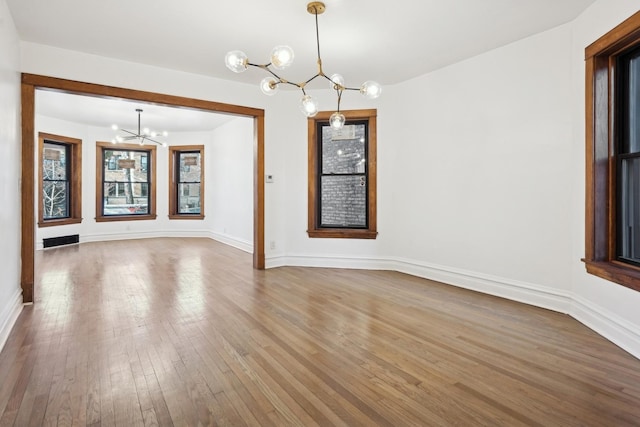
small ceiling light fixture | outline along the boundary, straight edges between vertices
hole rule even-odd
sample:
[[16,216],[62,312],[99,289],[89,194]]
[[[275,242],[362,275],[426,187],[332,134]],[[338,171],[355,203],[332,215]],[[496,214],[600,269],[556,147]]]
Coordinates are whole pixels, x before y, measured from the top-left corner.
[[110,141],[114,144],[128,141],[137,140],[140,145],[144,145],[145,141],[153,142],[164,147],[168,146],[166,142],[160,142],[152,138],[155,138],[161,136],[168,137],[168,131],[159,132],[153,131],[148,128],[141,129],[141,119],[140,117],[143,110],[141,109],[134,110],[138,113],[138,128],[137,133],[129,130],[119,128],[116,124],[112,125],[111,128],[115,131],[125,132],[127,135],[124,136],[118,135]]
[[269,96],[276,93],[280,84],[287,84],[295,86],[302,90],[303,96],[300,102],[300,110],[308,117],[314,117],[318,112],[318,104],[316,100],[305,92],[306,85],[318,77],[323,77],[329,81],[331,89],[335,90],[337,95],[337,110],[331,116],[329,120],[331,127],[338,129],[345,124],[345,117],[340,111],[340,102],[343,91],[348,90],[359,91],[365,98],[374,99],[380,96],[382,88],[377,82],[367,81],[358,88],[346,87],[344,79],[339,73],[328,76],[323,72],[320,50],[318,23],[318,15],[323,13],[326,8],[324,3],[316,1],[307,4],[307,11],[315,16],[318,73],[302,83],[291,82],[279,76],[273,69],[283,70],[292,64],[294,57],[294,51],[289,46],[277,46],[273,49],[269,63],[262,65],[249,62],[247,55],[243,52],[238,50],[227,52],[225,59],[226,66],[231,70],[237,73],[243,72],[250,66],[261,68],[271,74],[263,79],[260,83],[261,91]]

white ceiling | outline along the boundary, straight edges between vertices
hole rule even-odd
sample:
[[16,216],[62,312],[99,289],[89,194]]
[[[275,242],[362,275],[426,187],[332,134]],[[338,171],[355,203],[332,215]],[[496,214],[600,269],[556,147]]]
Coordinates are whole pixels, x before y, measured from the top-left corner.
[[157,131],[180,132],[210,131],[238,116],[226,115],[184,108],[171,107],[151,104],[135,101],[68,94],[62,92],[43,90],[37,90],[36,95],[36,110],[37,114],[77,123],[98,127],[108,128],[114,124],[126,129],[136,131],[138,124],[138,117],[136,109],[142,109],[141,118],[141,126]]
[[[223,65],[226,52],[237,49],[245,51],[253,63],[267,63],[272,47],[282,44],[290,44],[296,55],[293,67],[282,72],[282,76],[292,81],[304,81],[317,72],[314,17],[306,11],[307,0],[236,0],[232,1],[214,0],[6,0],[21,40],[236,81],[257,83],[266,75],[258,69],[251,69],[242,74],[234,74]],[[596,0],[396,0],[391,2],[354,0],[325,0],[327,11],[319,17],[320,41],[324,72],[330,75],[337,72],[345,76],[346,86],[358,86],[366,80],[376,80],[384,86],[401,82],[570,21]],[[135,106],[127,106],[135,116]],[[327,84],[314,81],[311,86]]]

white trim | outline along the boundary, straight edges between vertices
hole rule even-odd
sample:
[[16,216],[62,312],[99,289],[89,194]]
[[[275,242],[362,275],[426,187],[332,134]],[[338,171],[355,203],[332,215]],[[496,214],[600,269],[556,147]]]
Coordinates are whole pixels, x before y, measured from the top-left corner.
[[570,292],[562,292],[556,289],[530,283],[494,276],[418,261],[400,258],[379,258],[375,259],[335,256],[316,256],[303,255],[299,256],[279,256],[268,258],[266,262],[267,268],[283,266],[292,266],[338,268],[346,268],[395,271],[500,297],[568,314],[572,300]]
[[372,270],[388,270],[392,269],[386,260],[382,259],[377,259],[354,257],[348,257],[336,255],[334,256],[327,256],[323,255],[319,256],[305,255],[291,256],[278,255],[265,258],[266,268],[273,268],[287,266],[312,267],[333,268],[367,269]]
[[400,258],[360,258],[337,256],[313,256],[309,255],[291,256],[277,256],[269,257],[266,261],[267,268],[286,266],[321,267],[328,268],[346,268],[396,271],[483,293],[492,295],[567,314],[636,357],[640,359],[640,327],[573,293],[526,282],[478,273],[455,268]]
[[207,230],[198,230],[190,231],[182,230],[176,231],[168,230],[156,231],[119,232],[113,233],[92,234],[86,235],[80,235],[80,243],[89,242],[109,241],[118,240],[140,239],[151,238],[174,237],[210,237]]
[[412,275],[475,291],[508,299],[563,313],[568,313],[570,309],[572,300],[572,293],[568,291],[564,292],[560,290],[536,284],[449,267],[405,259],[397,258],[393,260],[396,267],[392,270]]
[[213,232],[208,232],[208,236],[212,239],[236,248],[248,253],[253,254],[253,244],[252,242],[241,239],[225,234]]
[[[253,243],[224,234],[212,232],[208,230],[178,230],[174,231],[166,230],[159,231],[154,231],[122,232],[80,235],[79,243],[123,240],[167,237],[174,238],[199,237],[213,239],[242,250],[249,253],[253,253]],[[43,250],[43,242],[41,240],[37,242],[36,249]]]
[[17,320],[23,308],[22,299],[22,289],[17,289],[13,297],[9,298],[9,303],[0,315],[0,350],[1,352],[7,341],[11,331]]
[[568,314],[581,323],[612,342],[631,354],[640,359],[640,327],[626,320],[598,305],[579,296],[574,296],[572,306]]

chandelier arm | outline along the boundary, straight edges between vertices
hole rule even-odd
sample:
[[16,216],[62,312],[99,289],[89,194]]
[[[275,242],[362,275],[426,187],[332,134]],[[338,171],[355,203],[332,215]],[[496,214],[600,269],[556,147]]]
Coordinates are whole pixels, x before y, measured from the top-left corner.
[[[267,65],[262,65],[256,66],[263,69],[269,73],[278,80],[275,83],[276,85],[281,84],[287,84],[295,86],[303,90],[303,86],[308,82],[302,83],[297,83],[289,81],[281,77],[272,70],[269,67],[270,64],[265,64]],[[253,64],[248,64],[251,65]]]
[[334,89],[336,90],[340,90],[349,89],[335,82],[329,77],[324,74],[321,74],[321,76],[328,80],[333,86]]
[[291,83],[284,79],[278,75],[272,70],[269,67],[268,69],[269,65],[268,65],[259,68],[262,68],[276,78],[279,81],[276,83]]
[[120,131],[125,132],[133,136],[134,137],[136,137],[140,135],[140,132],[137,133],[137,134],[131,131],[124,129],[119,129]]
[[300,85],[305,86],[309,83],[315,79],[320,76],[322,76],[327,77],[323,75],[325,74],[318,73],[306,81],[302,84]]

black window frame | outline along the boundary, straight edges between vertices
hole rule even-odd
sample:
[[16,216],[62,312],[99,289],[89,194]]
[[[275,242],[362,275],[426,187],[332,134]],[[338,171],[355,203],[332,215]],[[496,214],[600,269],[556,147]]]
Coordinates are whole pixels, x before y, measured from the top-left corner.
[[[186,146],[173,146],[169,147],[169,219],[203,220],[205,216],[205,156],[204,145],[190,145]],[[179,189],[181,184],[191,184],[198,183],[200,187],[200,192],[199,196],[200,204],[200,212],[196,213],[188,212],[180,212],[180,205],[179,200],[180,194]],[[180,157],[184,154],[198,154],[200,157],[200,180],[191,182],[184,181],[180,181]]]
[[[344,126],[363,126],[364,130],[364,137],[365,141],[362,143],[364,147],[364,172],[338,173],[328,173],[324,171],[325,159],[324,153],[325,143],[323,136],[325,129],[331,129],[329,120],[320,120],[316,121],[316,133],[318,136],[317,151],[316,155],[318,159],[317,184],[316,192],[319,196],[317,202],[317,227],[320,229],[368,229],[369,225],[369,210],[366,208],[369,204],[369,196],[368,192],[369,182],[369,169],[367,160],[369,155],[368,142],[369,138],[368,131],[368,120],[358,119],[345,121]],[[365,221],[363,225],[353,224],[338,224],[324,223],[322,214],[323,208],[323,178],[328,177],[359,177],[364,178],[365,196]]]
[[[78,223],[82,222],[81,212],[82,206],[82,188],[81,184],[82,168],[82,140],[65,136],[39,132],[38,139],[38,227],[46,227]],[[44,203],[44,182],[59,181],[46,179],[43,169],[45,152],[47,143],[48,144],[64,147],[65,153],[66,196],[66,207],[67,211],[65,216],[53,217],[46,217]]]
[[[153,220],[157,218],[156,211],[156,147],[151,145],[116,144],[98,141],[96,144],[96,213],[96,222],[136,220]],[[115,169],[111,169],[111,162],[106,156],[106,151],[120,151],[146,153],[147,157],[146,167],[142,168],[144,162],[140,162],[140,171],[146,172],[146,182],[138,182],[147,184],[147,195],[142,197],[147,197],[147,212],[137,212],[133,211],[129,213],[105,214],[104,209],[105,193],[104,195],[105,184],[111,183],[118,184],[124,181],[106,181],[105,177],[107,170],[117,170],[117,165]],[[121,159],[115,159],[116,162]]]

